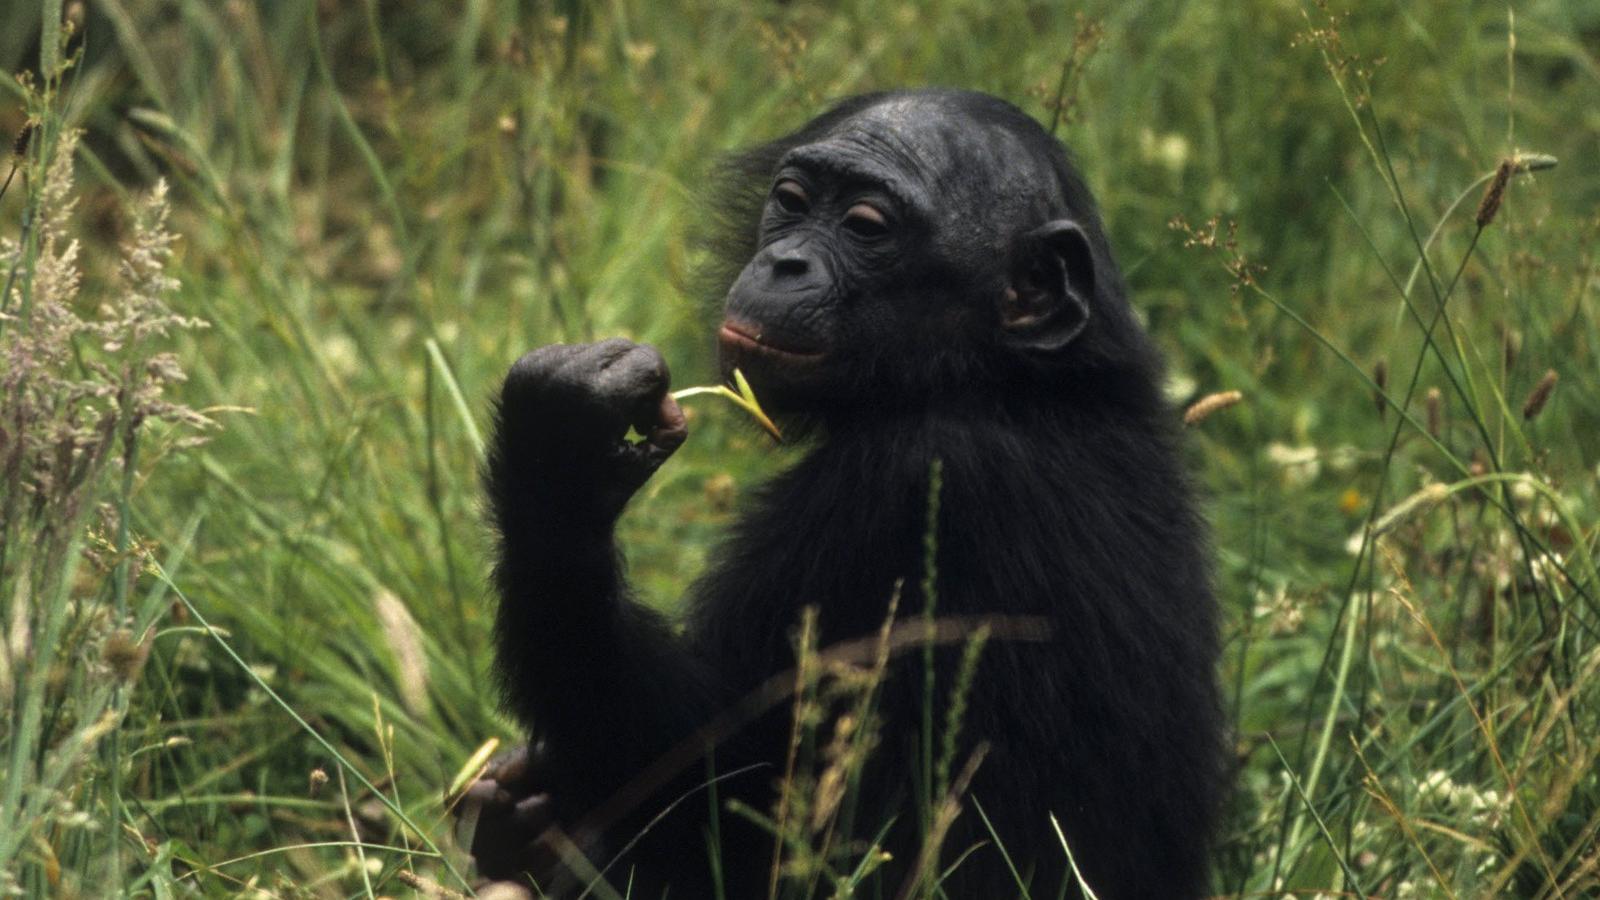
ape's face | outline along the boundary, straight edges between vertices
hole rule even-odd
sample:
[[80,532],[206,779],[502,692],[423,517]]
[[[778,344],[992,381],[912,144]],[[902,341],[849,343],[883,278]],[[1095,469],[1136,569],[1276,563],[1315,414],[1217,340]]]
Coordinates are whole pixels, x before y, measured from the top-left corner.
[[915,384],[915,393],[951,388],[938,382],[976,369],[970,362],[1031,347],[1065,345],[1086,323],[1094,267],[1086,237],[1074,222],[1050,215],[1063,207],[1046,159],[1010,129],[981,119],[940,97],[899,97],[870,106],[832,126],[819,139],[793,147],[779,160],[757,225],[757,249],[728,292],[719,338],[723,370],[742,369],[765,401],[786,410],[847,402],[841,394],[867,392],[888,377],[901,389]]

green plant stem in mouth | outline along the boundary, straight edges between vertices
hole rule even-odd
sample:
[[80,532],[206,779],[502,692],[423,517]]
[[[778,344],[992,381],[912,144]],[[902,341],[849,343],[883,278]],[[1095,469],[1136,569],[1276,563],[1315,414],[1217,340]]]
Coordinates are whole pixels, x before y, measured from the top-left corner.
[[747,380],[739,369],[732,369],[732,377],[735,383],[733,389],[726,385],[704,386],[695,386],[676,391],[671,394],[672,400],[679,401],[689,397],[708,394],[723,396],[742,408],[752,416],[777,441],[782,442],[781,431],[760,406]]

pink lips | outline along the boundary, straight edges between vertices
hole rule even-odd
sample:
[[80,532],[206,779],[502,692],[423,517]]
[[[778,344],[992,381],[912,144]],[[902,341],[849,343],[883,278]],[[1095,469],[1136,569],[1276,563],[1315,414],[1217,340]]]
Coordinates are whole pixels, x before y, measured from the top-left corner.
[[724,321],[719,330],[719,340],[725,348],[743,353],[753,353],[784,358],[796,361],[813,361],[820,358],[823,354],[817,351],[801,351],[788,349],[763,341],[758,328],[747,323],[730,318]]

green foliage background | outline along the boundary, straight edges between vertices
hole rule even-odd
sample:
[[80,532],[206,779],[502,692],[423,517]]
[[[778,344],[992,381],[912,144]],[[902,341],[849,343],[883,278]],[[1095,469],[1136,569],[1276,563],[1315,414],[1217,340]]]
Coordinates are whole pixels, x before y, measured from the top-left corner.
[[[350,839],[417,845],[353,780],[345,808],[333,755],[266,694],[268,686],[436,840],[448,843],[439,794],[484,739],[514,735],[486,681],[490,613],[474,445],[500,374],[519,353],[539,344],[623,334],[661,345],[681,386],[712,381],[711,302],[696,292],[694,226],[707,214],[703,187],[717,153],[792,129],[835,98],[866,89],[937,83],[993,91],[1058,127],[1099,196],[1136,303],[1172,362],[1175,401],[1236,389],[1245,399],[1193,428],[1192,459],[1208,494],[1227,620],[1225,671],[1238,730],[1239,788],[1217,856],[1217,894],[1348,891],[1384,896],[1591,896],[1599,890],[1600,586],[1594,580],[1600,381],[1596,381],[1600,234],[1600,7],[1593,3],[1101,2],[580,3],[104,0],[86,5],[0,0],[0,67],[48,84],[52,17],[72,20],[60,92],[46,102],[0,78],[0,135],[34,121],[84,130],[77,157],[88,290],[105,283],[130,201],[162,177],[173,184],[178,311],[212,323],[174,343],[189,378],[179,397],[221,423],[202,448],[182,447],[191,430],[153,424],[126,490],[132,533],[191,604],[164,615],[116,731],[59,791],[91,815],[69,821],[21,800],[4,811],[29,835],[8,863],[10,884],[30,894],[257,890],[289,896],[398,891],[398,867],[450,882],[438,859],[301,844]],[[636,584],[670,606],[747,489],[784,460],[733,408],[699,404],[691,442],[633,504],[623,535]],[[1486,176],[1517,153],[1555,156],[1558,167],[1514,177],[1481,237],[1473,218]],[[38,195],[42,139],[0,205],[0,235],[17,237]],[[87,564],[73,582],[74,610],[106,601],[116,578]],[[38,663],[67,670],[106,651],[91,628]],[[9,622],[44,600],[0,570]],[[1542,413],[1525,420],[1523,402],[1548,370],[1560,378]],[[74,732],[70,689],[38,754]],[[222,629],[244,667],[195,626],[195,611]],[[1391,406],[1380,416],[1372,384],[1381,362]],[[335,781],[313,795],[307,780],[319,766]],[[1433,350],[1423,334],[1447,295]]]

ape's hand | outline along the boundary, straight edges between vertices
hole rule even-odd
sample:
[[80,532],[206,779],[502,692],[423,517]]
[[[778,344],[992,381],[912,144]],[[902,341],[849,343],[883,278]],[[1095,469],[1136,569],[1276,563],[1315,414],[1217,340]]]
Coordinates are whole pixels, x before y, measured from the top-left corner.
[[[571,831],[557,818],[549,791],[554,786],[542,744],[516,747],[492,761],[483,775],[467,791],[456,809],[460,827],[471,832],[460,836],[470,847],[479,875],[493,882],[511,881],[523,887],[536,884],[544,897],[566,897],[588,881],[578,874],[601,864],[599,840],[591,834]],[[589,862],[572,865],[575,851],[582,854]]]
[[[502,463],[514,467],[533,464],[562,492],[591,492],[603,515],[615,516],[630,497],[687,438],[685,415],[668,393],[670,375],[664,359],[655,348],[616,338],[592,344],[545,346],[524,355],[511,367],[503,386],[500,403]],[[633,443],[626,438],[631,428],[643,438]]]

